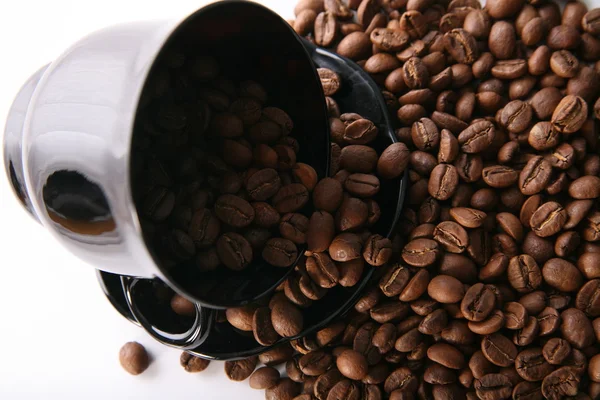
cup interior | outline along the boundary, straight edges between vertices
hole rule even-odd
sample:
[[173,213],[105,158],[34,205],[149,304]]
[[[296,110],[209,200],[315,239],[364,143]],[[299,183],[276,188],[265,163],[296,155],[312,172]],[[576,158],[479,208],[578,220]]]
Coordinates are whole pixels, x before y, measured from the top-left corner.
[[[152,144],[145,131],[144,118],[155,113],[156,89],[161,80],[175,89],[172,101],[185,106],[196,104],[198,100],[194,95],[194,90],[187,90],[187,94],[178,97],[177,88],[193,86],[201,90],[204,84],[169,70],[169,64],[174,53],[186,54],[186,63],[180,70],[188,68],[187,62],[197,57],[210,56],[217,58],[221,68],[221,74],[237,83],[252,79],[264,86],[270,97],[266,104],[276,106],[286,111],[294,122],[293,134],[299,143],[298,160],[314,167],[319,177],[326,176],[329,163],[329,139],[326,106],[319,79],[314,66],[300,40],[286,22],[273,12],[255,3],[244,1],[224,1],[209,5],[190,16],[173,33],[164,45],[151,69],[142,94],[134,128],[131,172],[131,188],[139,185],[135,172],[146,167],[137,156],[137,145],[149,147],[153,157],[157,158],[167,170],[177,161],[177,146],[170,143]],[[245,270],[237,272],[221,267],[212,272],[200,271],[193,259],[175,264],[165,262],[156,249],[156,231],[140,212],[140,207],[134,196],[146,245],[167,283],[176,290],[206,306],[216,308],[239,306],[256,300],[274,290],[294,267],[279,268],[269,265],[258,256]],[[191,145],[198,156],[199,176],[208,163],[200,142],[194,142],[193,130],[187,146]],[[304,249],[299,248],[298,254],[302,254]]]

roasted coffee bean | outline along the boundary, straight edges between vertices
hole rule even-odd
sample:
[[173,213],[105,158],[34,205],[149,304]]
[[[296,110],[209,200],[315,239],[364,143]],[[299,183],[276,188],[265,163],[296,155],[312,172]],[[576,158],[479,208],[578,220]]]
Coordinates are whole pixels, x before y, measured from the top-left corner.
[[509,398],[513,390],[513,385],[509,378],[502,374],[488,374],[483,376],[479,379],[475,380],[474,385],[477,395],[479,399],[498,399]]
[[451,209],[450,210],[450,214],[453,219],[461,225],[467,228],[477,228],[481,226],[486,217],[486,213],[482,211],[471,208],[463,207],[456,207]]
[[454,29],[444,35],[444,44],[447,51],[457,62],[467,64],[472,64],[478,59],[478,50],[475,38],[467,31],[463,29]]
[[358,235],[350,233],[342,233],[334,238],[329,247],[329,255],[334,261],[343,262],[351,261],[362,256],[362,240]]
[[600,197],[600,177],[595,176],[591,175],[587,175],[579,178],[575,180],[570,184],[569,189],[569,194],[572,198],[580,200],[593,199]]
[[583,125],[588,113],[588,107],[586,102],[581,97],[569,95],[562,99],[555,109],[552,115],[552,123],[555,129],[562,133],[571,134],[579,130]]
[[593,279],[584,284],[579,291],[576,298],[576,307],[590,317],[596,317],[600,316],[600,279]]
[[461,302],[461,309],[462,313],[467,320],[477,322],[485,320],[490,313],[494,310],[496,303],[496,297],[492,290],[481,283],[479,283],[470,287],[465,294],[465,295]]
[[380,177],[384,179],[392,179],[401,176],[408,165],[409,157],[409,151],[404,143],[394,143],[385,149],[382,153],[377,162],[377,172]]
[[219,258],[224,265],[230,269],[238,271],[246,268],[253,259],[253,251],[248,241],[242,236],[234,232],[230,232],[222,235],[218,240],[216,245]]
[[513,330],[522,329],[525,325],[528,318],[528,312],[522,304],[515,302],[510,302],[505,305],[504,309],[505,321],[505,327]]
[[271,310],[267,307],[261,307],[255,311],[252,321],[252,330],[255,338],[258,343],[264,346],[269,346],[274,344],[279,338],[279,336],[276,331],[275,331],[271,322]]
[[462,253],[468,245],[469,238],[464,228],[455,222],[446,221],[437,225],[433,233],[435,240],[442,245],[445,250],[452,253]]
[[427,291],[430,297],[439,302],[447,304],[461,301],[465,293],[465,290],[462,283],[453,277],[445,275],[439,275],[430,280]]
[[119,352],[119,361],[124,370],[133,375],[138,375],[144,372],[148,367],[150,363],[149,357],[145,348],[140,344],[136,342],[129,342],[122,346]]
[[500,124],[506,128],[510,133],[519,133],[524,131],[529,125],[532,119],[533,111],[530,105],[520,100],[514,100],[507,104],[502,110],[499,120]]
[[481,343],[481,349],[485,357],[492,363],[498,366],[507,367],[514,364],[517,354],[517,349],[513,343],[509,339],[502,335],[497,333],[491,335],[485,336]]
[[566,396],[574,396],[578,393],[578,389],[580,381],[580,375],[574,367],[562,367],[549,374],[543,379],[542,386],[542,393],[545,399],[554,400],[560,399]]
[[335,225],[333,215],[323,211],[315,211],[312,215],[309,221],[308,228],[306,233],[308,250],[314,252],[322,252],[328,249],[335,235]]
[[539,287],[542,282],[542,275],[539,267],[533,257],[527,254],[512,257],[509,263],[507,271],[509,282],[514,289],[521,293],[530,293]]
[[414,123],[412,127],[411,134],[413,142],[420,150],[427,151],[437,147],[439,144],[439,131],[435,123],[431,119],[425,118],[421,118],[420,120]]
[[344,351],[337,357],[336,364],[339,371],[346,377],[353,380],[360,380],[364,378],[368,371],[368,366],[364,355],[354,350],[349,349]]
[[439,246],[436,241],[429,239],[415,239],[407,244],[402,251],[402,258],[409,265],[417,267],[425,267],[431,265],[438,259],[440,252]]
[[271,310],[271,320],[273,327],[278,334],[283,337],[290,337],[298,335],[301,331],[303,326],[303,315],[292,303],[285,301],[281,301],[274,305]]
[[569,343],[565,340],[560,338],[551,338],[544,346],[542,352],[544,358],[549,364],[554,365],[558,365],[562,364],[565,359],[570,355],[571,351],[571,347]]
[[390,240],[379,235],[371,235],[367,240],[364,247],[363,254],[363,258],[371,265],[376,266],[380,266],[386,263],[390,258],[392,254],[392,244]]
[[374,124],[374,123],[366,119],[358,119],[347,125],[344,133],[343,138],[348,144],[362,145],[366,145],[372,141],[377,137],[378,133],[378,128]]
[[198,357],[194,356],[186,352],[182,352],[180,359],[180,365],[184,368],[186,372],[192,373],[196,373],[204,371],[209,365],[211,361]]
[[457,188],[459,176],[457,170],[453,165],[443,164],[438,164],[433,170],[430,177],[428,187],[429,194],[433,197],[439,200],[447,200],[453,196]]
[[294,397],[299,394],[300,390],[298,384],[294,382],[288,378],[280,378],[276,385],[269,388],[265,390],[265,400],[293,400]]
[[567,212],[559,203],[553,202],[548,202],[541,205],[531,216],[530,223],[532,231],[539,237],[547,237],[556,234],[562,229],[566,222],[567,218]]
[[534,317],[529,317],[524,327],[516,331],[513,337],[513,341],[516,345],[521,346],[525,346],[529,345],[537,338],[539,331],[539,324],[538,320]]
[[478,153],[483,151],[491,145],[495,137],[495,129],[493,124],[487,121],[480,121],[472,124],[466,129],[459,134],[458,141],[461,146],[461,150],[466,153]]
[[[297,244],[302,244],[306,242],[306,233],[308,229],[309,220],[304,215],[295,213],[288,213],[283,216],[279,225],[279,229],[281,234],[283,238],[287,239]],[[279,217],[278,213],[276,217]],[[257,218],[259,217],[257,213]]]
[[485,183],[491,187],[496,188],[506,188],[514,184],[518,180],[519,176],[518,172],[511,168],[505,166],[497,165],[495,166],[487,167],[483,169],[482,173],[482,177]]
[[296,245],[290,240],[279,238],[268,239],[262,252],[263,259],[273,266],[280,267],[290,267],[296,260],[298,253]]
[[364,198],[367,197],[371,197],[378,193],[380,188],[380,184],[379,180],[375,175],[356,173],[349,175],[344,184],[344,188],[350,193],[358,197]]
[[242,381],[248,378],[254,372],[258,360],[256,356],[244,359],[235,361],[226,361],[224,366],[225,372],[228,378],[233,381]]
[[485,320],[477,322],[472,321],[468,322],[468,326],[471,331],[480,335],[488,335],[497,332],[502,329],[505,324],[505,318],[503,313],[499,310],[494,310]]
[[594,336],[592,324],[583,311],[575,308],[569,308],[561,313],[561,318],[562,322],[560,328],[563,338],[569,342],[575,349],[582,349],[590,345],[594,342]]
[[412,371],[405,367],[401,367],[391,372],[387,378],[384,383],[384,388],[385,392],[389,394],[397,390],[400,390],[408,392],[413,392],[417,389],[418,385],[418,378],[414,375]]
[[583,284],[583,279],[579,270],[572,263],[560,258],[552,258],[545,263],[542,269],[542,275],[545,282],[556,289],[565,292],[573,292],[578,290]]

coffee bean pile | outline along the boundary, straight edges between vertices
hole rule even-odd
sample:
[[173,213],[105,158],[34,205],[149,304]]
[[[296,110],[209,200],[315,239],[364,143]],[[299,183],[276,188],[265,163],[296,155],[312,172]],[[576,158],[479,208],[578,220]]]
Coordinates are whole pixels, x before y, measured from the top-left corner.
[[[226,362],[225,371],[232,380],[250,379],[251,388],[265,389],[267,400],[404,399],[600,399],[600,157],[598,153],[598,120],[600,116],[600,9],[590,10],[581,2],[568,2],[562,12],[556,3],[536,0],[488,0],[484,9],[476,0],[300,0],[291,25],[301,35],[356,61],[381,87],[390,110],[397,116],[396,137],[408,148],[392,164],[406,163],[411,181],[403,217],[388,258],[376,271],[377,278],[348,315],[322,330],[249,359]],[[364,174],[348,161],[369,165],[369,145],[348,142],[348,128],[361,118],[340,113],[333,98],[328,98],[331,130],[334,180],[346,181],[351,174]],[[332,71],[319,71],[326,95],[335,93],[341,82]],[[269,306],[294,303],[288,283],[274,296]],[[254,323],[255,309],[243,317],[247,327]],[[275,367],[284,363],[287,377],[282,377]],[[301,279],[308,265],[295,268]],[[258,361],[266,366],[255,371]],[[343,152],[353,156],[344,161]]]
[[269,301],[226,310],[226,320],[238,330],[252,332],[257,342],[264,346],[274,345],[281,337],[287,338],[297,336],[302,332],[304,325],[303,310],[320,300],[335,286],[353,287],[360,281],[366,266],[381,267],[392,257],[392,241],[379,234],[372,234],[368,229],[378,222],[381,215],[380,207],[372,197],[378,194],[381,185],[379,177],[385,180],[400,177],[408,166],[409,152],[406,144],[396,143],[389,146],[380,155],[369,144],[378,136],[378,129],[373,122],[355,113],[341,113],[334,97],[343,85],[342,79],[332,70],[321,67],[318,71],[324,91],[328,96],[328,106],[331,113],[331,136],[337,139],[332,145],[332,155],[330,171],[333,176],[322,179],[313,187],[312,200],[315,210],[309,218],[303,217],[302,223],[296,223],[295,233],[307,244],[306,257],[301,259],[295,267],[293,272],[278,289]]
[[222,265],[234,271],[244,270],[259,254],[268,263],[276,267],[289,267],[297,260],[299,245],[303,244],[308,219],[297,212],[309,202],[309,191],[316,185],[317,175],[312,167],[296,161],[299,148],[297,140],[292,136],[293,122],[286,112],[276,107],[266,105],[268,101],[266,90],[255,81],[244,81],[238,84],[221,76],[219,64],[213,57],[186,57],[185,53],[174,52],[163,61],[169,68],[168,73],[181,79],[186,78],[187,85],[179,87],[160,74],[154,74],[149,89],[157,88],[142,100],[142,117],[134,136],[134,198],[143,221],[144,235],[165,267],[180,266],[197,268],[201,271],[213,271]]

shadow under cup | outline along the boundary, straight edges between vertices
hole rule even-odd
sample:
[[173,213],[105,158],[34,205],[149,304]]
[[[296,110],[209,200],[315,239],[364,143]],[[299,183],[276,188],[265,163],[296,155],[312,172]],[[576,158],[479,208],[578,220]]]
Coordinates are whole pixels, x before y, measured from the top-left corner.
[[[239,1],[223,1],[208,6],[198,11],[181,24],[167,41],[152,67],[143,92],[134,129],[133,143],[138,135],[143,135],[142,116],[152,113],[152,104],[153,78],[165,70],[165,59],[172,49],[195,56],[214,56],[219,62],[222,75],[237,83],[247,80],[253,80],[264,86],[269,96],[266,105],[273,105],[286,111],[294,122],[293,137],[298,140],[300,148],[298,160],[313,166],[320,178],[326,176],[329,163],[329,147],[328,120],[325,101],[318,76],[308,54],[299,39],[285,21],[275,14],[254,3]],[[167,284],[177,291],[195,300],[202,305],[214,308],[239,306],[253,301],[269,293],[283,281],[293,267],[281,268],[271,266],[257,256],[245,270],[237,272],[221,267],[213,272],[203,272],[197,268],[193,260],[170,267],[164,265],[148,235],[144,232],[146,244]],[[178,155],[175,150],[168,155],[164,152],[155,156],[167,165]],[[179,77],[174,73],[170,75],[170,84],[176,87]],[[174,101],[197,102],[197,98],[191,97]],[[202,82],[186,82],[201,88]],[[132,172],[132,188],[136,183]],[[303,253],[305,249],[299,248],[299,255]],[[198,160],[200,170],[203,160]]]

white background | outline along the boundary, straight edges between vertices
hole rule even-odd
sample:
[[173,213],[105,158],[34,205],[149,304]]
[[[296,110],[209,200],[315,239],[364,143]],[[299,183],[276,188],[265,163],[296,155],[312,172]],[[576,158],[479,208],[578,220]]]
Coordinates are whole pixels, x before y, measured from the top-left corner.
[[[247,382],[235,383],[228,381],[223,372],[223,363],[215,362],[202,374],[188,374],[179,365],[179,351],[162,347],[138,328],[121,317],[106,300],[97,284],[93,268],[77,259],[65,250],[40,226],[21,209],[10,190],[1,161],[0,166],[0,400],[30,399],[161,399],[264,399],[264,392],[250,389]],[[5,119],[13,99],[23,82],[41,66],[54,59],[75,41],[90,32],[115,23],[182,16],[209,2],[205,0],[103,0],[98,2],[83,0],[0,0],[0,133],[4,130]],[[121,345],[133,339],[146,346],[155,361],[144,374],[134,377],[124,372],[118,363],[118,352]],[[260,1],[285,17],[292,17],[295,0],[265,0]]]

